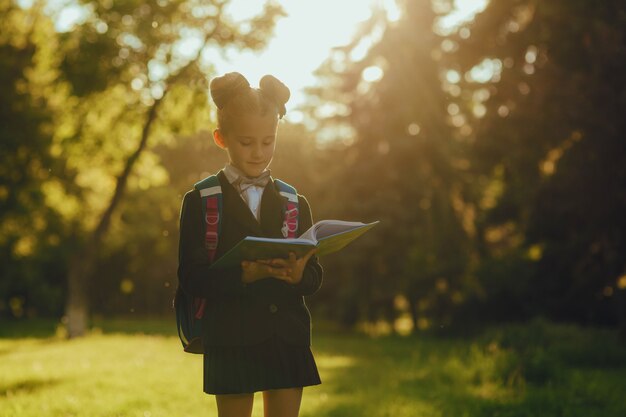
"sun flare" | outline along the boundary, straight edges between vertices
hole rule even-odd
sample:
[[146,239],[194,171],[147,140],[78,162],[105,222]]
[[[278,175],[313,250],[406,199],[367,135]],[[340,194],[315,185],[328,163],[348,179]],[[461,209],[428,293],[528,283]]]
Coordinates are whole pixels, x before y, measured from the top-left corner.
[[[318,83],[314,72],[328,57],[333,47],[344,45],[352,41],[360,23],[368,19],[374,8],[385,10],[388,21],[400,20],[402,16],[402,0],[325,0],[307,1],[275,0],[282,6],[287,15],[277,21],[274,33],[267,47],[260,52],[208,49],[203,54],[204,61],[212,64],[218,73],[237,71],[243,73],[255,86],[263,75],[270,73],[276,76],[288,85],[292,92],[290,107],[295,109],[307,100],[303,90]],[[452,31],[463,22],[470,20],[487,6],[489,0],[455,0],[452,5],[447,1],[431,0],[434,10],[443,16],[438,20],[436,30],[442,34]],[[247,0],[231,0],[227,6],[227,14],[235,21],[245,20],[259,14],[262,10],[265,2],[251,2]],[[56,25],[58,31],[67,31],[86,17],[87,10],[77,5],[70,4],[62,7]],[[200,40],[192,37],[181,42],[179,47],[193,55],[200,45]],[[372,44],[365,41],[355,49],[351,58],[357,60],[363,57]],[[287,120],[296,121],[301,117],[296,110],[287,114]],[[364,76],[375,79],[382,75],[372,69]],[[33,0],[19,0],[23,6],[29,6]]]
[[[227,53],[228,61],[218,65],[219,72],[238,71],[245,74],[253,85],[266,73],[272,73],[287,84],[292,90],[291,108],[303,103],[305,98],[302,90],[307,86],[316,85],[314,71],[327,58],[332,47],[343,45],[351,41],[359,23],[368,19],[371,15],[372,8],[377,6],[386,8],[388,19],[395,20],[401,16],[394,0],[318,0],[314,2],[281,0],[280,3],[288,15],[277,22],[274,35],[267,49],[259,53],[231,51]],[[262,4],[243,0],[234,0],[230,13],[237,19],[249,17],[259,12]],[[215,60],[220,60],[217,53],[213,53]]]
[[[210,53],[215,61],[222,61],[217,67],[220,72],[238,71],[244,74],[254,85],[265,73],[272,73],[285,82],[292,90],[291,107],[296,107],[305,101],[304,88],[318,84],[314,72],[329,55],[331,48],[349,43],[356,33],[359,23],[369,19],[374,7],[384,8],[388,20],[393,21],[400,19],[402,12],[395,0],[318,0],[314,2],[279,0],[288,15],[277,22],[275,33],[267,49],[258,53],[229,51],[226,55],[229,60],[223,61],[217,52]],[[471,18],[486,7],[488,0],[456,0],[453,7],[441,22],[447,28],[451,28]],[[233,17],[239,19],[252,16],[261,10],[262,3],[242,0],[234,0],[230,9]],[[298,112],[292,112],[287,114],[287,119],[297,122]],[[366,75],[376,78],[381,75],[372,71]],[[366,51],[361,51],[360,55],[365,55]]]

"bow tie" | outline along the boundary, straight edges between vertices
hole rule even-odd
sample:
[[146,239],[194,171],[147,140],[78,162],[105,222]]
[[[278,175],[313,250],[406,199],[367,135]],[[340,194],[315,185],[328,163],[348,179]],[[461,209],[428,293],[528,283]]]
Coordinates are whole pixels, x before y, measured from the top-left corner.
[[270,177],[270,172],[271,171],[267,170],[257,177],[252,178],[244,176],[240,176],[235,182],[238,186],[241,192],[243,192],[249,188],[249,187],[254,186],[265,187],[269,181]]

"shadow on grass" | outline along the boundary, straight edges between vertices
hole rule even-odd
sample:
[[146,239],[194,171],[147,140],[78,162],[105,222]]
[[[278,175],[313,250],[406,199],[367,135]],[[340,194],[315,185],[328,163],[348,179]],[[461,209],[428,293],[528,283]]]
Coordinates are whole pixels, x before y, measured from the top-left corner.
[[133,317],[111,318],[104,319],[100,318],[92,320],[91,331],[101,332],[107,334],[113,333],[157,335],[166,336],[177,336],[176,320],[173,314],[171,317],[157,318],[139,318]]
[[6,385],[0,385],[0,397],[7,397],[18,394],[28,394],[57,385],[63,381],[60,379],[27,379]]
[[48,338],[55,335],[58,321],[51,319],[22,319],[18,320],[0,320],[0,338],[9,338],[13,339],[22,338]]
[[[136,318],[132,317],[126,318],[95,318],[90,322],[88,333],[99,333],[110,334],[114,333],[129,334],[141,334],[171,336],[177,336],[175,317],[169,318]],[[0,321],[0,338],[16,339],[21,338],[50,338],[58,335],[59,329],[64,327],[60,320],[50,319],[24,319],[20,320],[12,320]]]

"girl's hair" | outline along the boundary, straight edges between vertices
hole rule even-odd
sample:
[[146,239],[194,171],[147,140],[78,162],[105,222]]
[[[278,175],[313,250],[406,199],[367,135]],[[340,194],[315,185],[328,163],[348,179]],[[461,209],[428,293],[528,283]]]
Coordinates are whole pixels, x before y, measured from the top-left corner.
[[239,117],[245,114],[256,114],[264,117],[269,110],[276,113],[280,120],[286,113],[285,104],[290,96],[290,90],[280,81],[272,75],[266,75],[261,78],[258,88],[251,88],[249,83],[243,75],[237,72],[231,72],[221,76],[213,78],[210,83],[210,94],[217,107],[218,128],[226,135]]

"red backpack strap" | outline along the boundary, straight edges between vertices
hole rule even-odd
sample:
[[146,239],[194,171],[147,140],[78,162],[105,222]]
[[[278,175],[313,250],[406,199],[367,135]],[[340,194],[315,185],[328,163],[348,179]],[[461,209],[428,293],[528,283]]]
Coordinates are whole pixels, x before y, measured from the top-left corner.
[[210,195],[203,199],[205,203],[203,204],[205,216],[205,245],[209,259],[212,263],[215,257],[217,248],[219,232],[220,212],[220,202],[217,196],[213,195]]
[[[203,216],[205,220],[204,225],[205,248],[210,262],[214,260],[216,255],[219,237],[221,230],[222,196],[222,192],[218,177],[214,174],[193,185],[199,190],[202,203]],[[202,319],[207,300],[203,298],[195,298],[193,304],[194,316],[198,319]]]
[[205,220],[204,228],[205,241],[205,245],[209,259],[212,262],[215,258],[219,237],[221,230],[222,196],[222,192],[218,177],[216,175],[211,175],[193,186],[200,191],[202,203],[203,216]]
[[280,180],[276,179],[274,181],[278,187],[281,195],[287,198],[287,203],[285,208],[284,206],[282,234],[286,238],[296,238],[298,229],[299,205],[297,193],[296,189],[290,185]]

